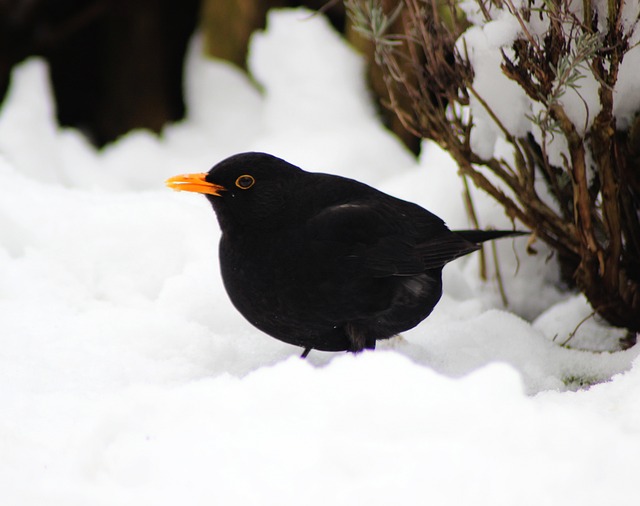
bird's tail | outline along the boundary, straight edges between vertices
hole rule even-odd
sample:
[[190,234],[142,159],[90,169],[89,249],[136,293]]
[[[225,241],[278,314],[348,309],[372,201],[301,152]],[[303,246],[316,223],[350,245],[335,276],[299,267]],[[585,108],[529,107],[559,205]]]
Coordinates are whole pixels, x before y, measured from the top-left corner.
[[530,234],[530,232],[516,231],[485,230],[484,230],[457,230],[453,232],[470,242],[477,244],[490,240],[506,237],[516,237]]

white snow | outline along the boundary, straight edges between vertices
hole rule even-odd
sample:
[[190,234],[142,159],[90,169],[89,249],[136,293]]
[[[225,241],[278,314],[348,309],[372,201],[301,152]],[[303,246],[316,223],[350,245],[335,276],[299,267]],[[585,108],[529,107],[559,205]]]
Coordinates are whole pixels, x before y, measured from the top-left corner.
[[[613,107],[617,122],[617,127],[621,129],[629,129],[632,125],[638,110],[640,109],[640,83],[637,77],[638,69],[640,65],[640,40],[636,40],[635,45],[626,53],[619,69],[618,80],[614,89],[614,100]],[[636,30],[637,38],[640,37],[640,30]]]
[[[504,137],[502,127],[516,137],[532,133],[540,144],[544,142],[540,129],[531,119],[543,113],[545,105],[536,100],[532,100],[518,84],[504,75],[501,66],[503,59],[502,52],[514,61],[512,42],[518,38],[529,38],[542,47],[549,27],[549,16],[538,13],[545,9],[544,2],[524,2],[517,0],[499,6],[493,3],[486,7],[490,19],[485,19],[477,1],[467,0],[459,4],[472,24],[461,36],[457,43],[458,50],[471,62],[474,71],[473,90],[470,99],[470,110],[475,121],[471,134],[471,146],[476,154],[484,158],[493,157],[496,144]],[[637,69],[640,58],[638,13],[640,9],[639,2],[622,2],[621,28],[629,39],[629,46],[622,60],[614,89],[614,113],[617,128],[623,130],[630,127],[640,107],[640,85],[637,78]],[[599,94],[600,83],[584,60],[573,71],[581,77],[570,86],[555,84],[556,100],[581,136],[588,132],[601,109]],[[548,135],[544,141],[550,161],[554,166],[565,166],[564,160],[569,158],[565,137]],[[608,3],[600,0],[592,4],[598,13],[598,21],[602,33],[606,32]],[[583,3],[570,1],[566,7],[578,20],[583,18]],[[527,10],[534,14],[518,19],[512,14],[513,8]],[[567,61],[576,63],[575,53],[578,45],[574,39],[573,53]]]
[[[477,255],[455,261],[444,272],[445,294],[432,315],[417,328],[358,356],[313,352],[305,362],[297,358],[301,350],[262,335],[236,313],[224,293],[217,266],[218,227],[208,202],[197,195],[173,193],[162,184],[169,175],[204,170],[231,153],[257,149],[272,152],[304,167],[359,178],[433,210],[455,228],[469,228],[454,162],[428,142],[418,163],[380,125],[366,91],[361,59],[333,32],[323,17],[296,10],[271,12],[267,31],[254,37],[249,63],[258,86],[228,64],[202,59],[196,37],[186,67],[188,119],[167,127],[161,136],[134,131],[100,152],[93,149],[78,132],[57,126],[45,63],[29,60],[15,70],[11,90],[0,112],[0,502],[4,505],[346,505],[427,504],[448,505],[637,504],[638,488],[635,478],[640,449],[640,373],[636,349],[609,352],[580,350],[611,350],[621,332],[592,317],[584,298],[562,291],[554,261],[541,243],[536,257],[525,254],[526,238],[499,242],[497,251],[509,306],[503,307],[490,260],[490,281],[479,281]],[[472,193],[482,227],[510,226],[494,203],[478,191]]]
[[[473,88],[476,92],[470,95],[470,106],[474,119],[474,126],[471,133],[471,148],[480,156],[487,159],[492,158],[497,138],[502,135],[502,127],[516,136],[525,134],[529,122],[526,117],[529,112],[530,102],[524,90],[506,76],[501,69],[502,57],[498,50],[505,45],[509,46],[519,33],[517,22],[513,17],[501,16],[498,20],[489,22],[483,26],[472,26],[462,35],[458,42],[458,48],[468,59],[474,70]],[[500,123],[496,123],[487,108],[491,110]]]

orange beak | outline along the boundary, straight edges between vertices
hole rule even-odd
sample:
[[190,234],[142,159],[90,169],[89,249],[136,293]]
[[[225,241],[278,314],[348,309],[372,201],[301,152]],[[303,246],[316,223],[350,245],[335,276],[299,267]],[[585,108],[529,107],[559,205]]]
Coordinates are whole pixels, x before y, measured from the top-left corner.
[[187,191],[213,195],[216,196],[221,196],[221,191],[227,190],[222,186],[211,183],[205,180],[207,173],[199,173],[197,174],[187,174],[175,176],[168,179],[165,183],[167,186],[177,191]]

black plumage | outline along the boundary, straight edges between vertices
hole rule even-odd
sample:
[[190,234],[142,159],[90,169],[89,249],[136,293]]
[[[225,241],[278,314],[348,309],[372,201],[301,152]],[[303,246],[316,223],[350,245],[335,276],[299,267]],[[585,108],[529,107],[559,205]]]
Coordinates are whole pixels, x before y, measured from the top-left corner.
[[441,297],[442,289],[441,272],[445,263],[477,250],[482,241],[523,234],[511,231],[450,231],[441,219],[418,205],[392,197],[358,181],[333,175],[307,172],[283,160],[264,153],[242,153],[223,160],[207,173],[179,176],[169,179],[167,184],[174,189],[204,193],[213,206],[222,231],[219,252],[221,271],[226,290],[234,306],[254,326],[275,338],[305,348],[304,356],[312,349],[327,351],[358,351],[375,346],[377,340],[389,338],[418,324],[429,315]]

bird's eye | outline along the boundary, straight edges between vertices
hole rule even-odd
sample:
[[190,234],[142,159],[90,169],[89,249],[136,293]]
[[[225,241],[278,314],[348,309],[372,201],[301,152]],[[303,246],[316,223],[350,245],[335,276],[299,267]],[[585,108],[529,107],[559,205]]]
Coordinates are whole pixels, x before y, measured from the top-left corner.
[[241,189],[248,189],[254,185],[255,181],[255,180],[252,176],[248,175],[243,175],[239,177],[238,177],[235,182],[236,186]]

